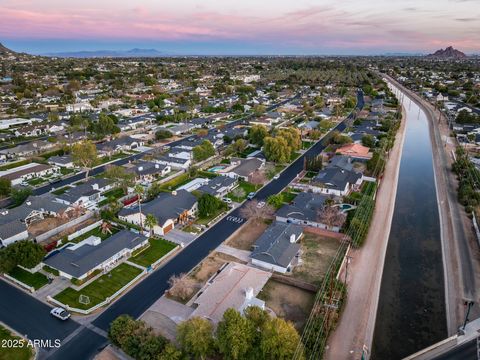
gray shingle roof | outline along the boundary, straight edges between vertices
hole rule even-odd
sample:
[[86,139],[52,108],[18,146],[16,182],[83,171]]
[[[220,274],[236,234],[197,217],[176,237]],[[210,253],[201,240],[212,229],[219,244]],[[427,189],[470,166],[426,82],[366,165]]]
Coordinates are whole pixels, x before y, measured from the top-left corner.
[[209,181],[206,185],[201,186],[198,190],[204,193],[207,193],[216,196],[218,195],[220,190],[224,188],[232,186],[237,180],[235,179],[223,176],[217,176]]
[[67,273],[74,277],[79,278],[85,274],[124,249],[132,249],[141,244],[148,239],[145,236],[131,232],[127,230],[122,230],[103,241],[98,245],[94,246],[89,244],[85,244],[73,250],[68,247],[64,248],[54,255],[44,260],[44,263],[60,271]]
[[[197,201],[197,198],[186,190],[178,190],[176,195],[169,193],[162,193],[155,199],[149,202],[142,204],[142,214],[152,214],[157,218],[159,225],[163,225],[169,219],[177,219],[183,212],[192,208]],[[126,216],[137,213],[139,212],[138,205],[130,208],[124,208],[119,212],[119,216]]]
[[328,198],[328,196],[320,194],[312,193],[299,193],[291,204],[285,205],[277,211],[277,216],[288,218],[298,219],[304,221],[317,221],[318,216],[317,215],[318,211],[323,207],[324,203]]
[[284,267],[287,267],[291,262],[300,249],[300,244],[291,242],[290,239],[293,234],[296,242],[303,232],[302,227],[297,225],[278,222],[275,222],[266,230],[256,242],[254,246],[255,248],[251,255],[252,258],[272,264]]
[[312,181],[323,184],[326,187],[337,190],[344,190],[347,184],[355,184],[363,175],[354,172],[345,170],[335,167],[329,167],[320,171],[316,177]]

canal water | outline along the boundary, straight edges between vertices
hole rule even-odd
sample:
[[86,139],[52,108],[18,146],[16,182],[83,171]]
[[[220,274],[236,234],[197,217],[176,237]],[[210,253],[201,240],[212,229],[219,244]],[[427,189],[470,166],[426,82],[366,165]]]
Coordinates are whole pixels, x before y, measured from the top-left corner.
[[[427,117],[423,111],[405,95],[402,100],[407,114],[405,140],[401,159],[395,207],[382,278],[379,302],[377,313],[371,359],[376,360],[395,360],[400,359],[447,337],[442,254],[438,210],[433,168],[432,150]],[[398,90],[390,85],[397,97],[402,98]]]

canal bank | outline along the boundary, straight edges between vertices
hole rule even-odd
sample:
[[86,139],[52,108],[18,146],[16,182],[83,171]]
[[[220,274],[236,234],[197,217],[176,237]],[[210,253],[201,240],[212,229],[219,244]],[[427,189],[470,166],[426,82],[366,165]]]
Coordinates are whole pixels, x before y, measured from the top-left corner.
[[443,256],[440,228],[440,223],[429,122],[426,113],[414,102],[390,84],[392,90],[402,98],[406,114],[406,136],[402,154],[395,207],[382,276],[380,295],[377,313],[371,359],[400,359],[446,337],[447,331],[445,308]]

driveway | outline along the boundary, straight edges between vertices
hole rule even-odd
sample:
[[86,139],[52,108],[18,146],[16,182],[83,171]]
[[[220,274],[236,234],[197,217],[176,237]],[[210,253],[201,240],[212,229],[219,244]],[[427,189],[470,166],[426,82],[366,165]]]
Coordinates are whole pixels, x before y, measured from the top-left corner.
[[222,244],[217,247],[216,251],[235,257],[240,260],[245,262],[249,264],[250,260],[251,251],[237,249],[227,245]]
[[175,243],[180,245],[182,243],[186,246],[192,242],[196,237],[196,235],[182,231],[178,229],[172,229],[172,230],[167,233],[167,234],[163,235],[163,238],[167,240]]

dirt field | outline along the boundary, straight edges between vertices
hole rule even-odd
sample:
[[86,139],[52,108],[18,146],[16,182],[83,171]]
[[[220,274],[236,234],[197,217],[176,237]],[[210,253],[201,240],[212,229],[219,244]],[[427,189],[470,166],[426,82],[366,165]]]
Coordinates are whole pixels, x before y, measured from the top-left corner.
[[339,240],[310,233],[305,233],[304,237],[301,239],[302,251],[301,259],[304,260],[302,264],[294,268],[292,276],[315,285],[320,285],[323,277],[328,268],[340,245]]
[[226,243],[226,245],[242,250],[251,250],[251,247],[260,236],[267,228],[269,224],[262,222],[255,222],[247,221],[235,234],[230,237]]
[[281,283],[275,280],[270,279],[259,294],[258,297],[265,301],[267,307],[274,311],[277,316],[293,322],[297,330],[301,330],[303,327],[311,311],[314,301],[315,294],[311,292],[292,286]]
[[[214,252],[206,258],[198,265],[194,268],[192,272],[185,277],[166,294],[167,297],[171,299],[186,304],[192,297],[206,282],[213,275],[220,269],[222,265],[228,262],[238,262],[238,259],[225,254]],[[180,288],[185,288],[185,295],[181,298],[176,295]]]

